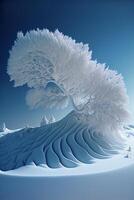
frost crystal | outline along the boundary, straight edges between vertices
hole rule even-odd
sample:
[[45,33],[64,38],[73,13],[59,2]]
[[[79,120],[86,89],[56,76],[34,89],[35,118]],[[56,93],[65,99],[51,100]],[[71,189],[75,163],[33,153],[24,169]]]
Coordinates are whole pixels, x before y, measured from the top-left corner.
[[88,122],[90,126],[98,131],[105,131],[118,129],[128,119],[129,115],[127,108],[128,100],[124,83],[122,76],[115,71],[108,69],[105,64],[101,64],[96,61],[92,60],[92,53],[87,44],[78,43],[70,37],[67,36],[61,33],[57,30],[53,33],[46,29],[41,30],[37,29],[26,33],[25,35],[22,33],[18,33],[17,40],[12,48],[8,62],[8,73],[13,81],[15,82],[15,87],[27,84],[30,89],[26,96],[27,104],[34,108],[41,106],[46,107],[51,107],[60,108],[68,105],[68,102],[71,101],[74,108],[80,115],[83,120]]

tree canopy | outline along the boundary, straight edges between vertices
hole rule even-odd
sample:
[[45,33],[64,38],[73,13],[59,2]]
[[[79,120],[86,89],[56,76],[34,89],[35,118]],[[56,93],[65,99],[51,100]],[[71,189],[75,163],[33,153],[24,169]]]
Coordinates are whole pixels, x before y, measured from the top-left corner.
[[80,115],[82,119],[89,122],[90,126],[100,131],[106,129],[115,129],[126,122],[129,116],[127,105],[128,105],[128,97],[122,75],[117,73],[116,71],[111,70],[104,64],[99,63],[92,59],[92,54],[87,44],[78,43],[70,37],[67,36],[58,31],[52,32],[46,29],[41,30],[37,29],[26,33],[25,35],[21,32],[18,33],[17,38],[10,52],[7,71],[12,81],[14,79],[15,87],[26,85],[30,88],[26,96],[27,104],[34,108],[41,106],[48,107],[55,107],[60,108],[68,105],[68,101],[71,101],[74,108]]

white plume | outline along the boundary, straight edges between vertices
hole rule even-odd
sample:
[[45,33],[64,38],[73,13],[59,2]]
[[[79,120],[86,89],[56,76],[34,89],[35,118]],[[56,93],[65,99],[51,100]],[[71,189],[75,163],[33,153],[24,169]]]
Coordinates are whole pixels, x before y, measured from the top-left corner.
[[[18,33],[17,39],[10,53],[10,56],[8,62],[8,74],[10,75],[11,79],[15,81],[15,86],[21,86],[27,84],[28,87],[32,88],[28,93],[26,97],[27,102],[32,108],[41,106],[48,107],[62,107],[68,105],[68,100],[71,100],[75,110],[78,111],[84,120],[88,121],[91,126],[99,131],[119,128],[123,124],[125,123],[129,116],[128,109],[127,111],[128,98],[122,76],[113,70],[110,70],[103,64],[98,63],[92,59],[91,55],[92,53],[87,44],[80,43],[76,43],[76,41],[69,37],[64,35],[57,30],[53,33],[46,29],[41,30],[37,29],[26,33],[26,36],[22,33]],[[57,89],[51,89],[54,87],[48,87],[49,83],[53,83]]]

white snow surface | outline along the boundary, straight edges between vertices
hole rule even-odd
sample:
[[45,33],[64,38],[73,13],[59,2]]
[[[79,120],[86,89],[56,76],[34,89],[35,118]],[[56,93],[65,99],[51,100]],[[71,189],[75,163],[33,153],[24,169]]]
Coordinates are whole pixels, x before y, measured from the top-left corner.
[[[53,168],[53,162],[51,162],[51,167],[45,164],[37,163],[34,159],[40,160],[40,153],[34,154],[32,162],[26,165],[12,170],[4,171],[1,168],[0,175],[0,199],[3,200],[48,200],[100,200],[100,199],[107,200],[134,200],[134,192],[133,188],[134,182],[134,134],[133,136],[134,130],[133,126],[125,127],[125,132],[123,135],[124,140],[119,140],[120,138],[113,139],[113,141],[109,143],[112,138],[109,139],[105,138],[106,144],[104,141],[102,150],[106,150],[104,147],[112,147],[112,151],[116,149],[118,154],[113,154],[113,152],[103,151],[108,154],[108,158],[104,160],[105,156],[101,159],[94,156],[92,158],[92,162],[87,164],[79,161],[75,167],[65,166],[59,162],[60,166],[57,168]],[[16,132],[8,133],[0,138],[0,162],[5,157],[1,153],[4,148],[6,149],[6,155],[7,163],[12,163],[12,159],[16,162],[18,158],[22,159],[23,158],[22,150],[26,156],[29,151],[30,145],[33,153],[35,147],[32,143],[39,145],[37,138],[39,137],[41,141],[45,141],[44,135],[48,133],[44,133],[40,134],[37,130],[48,130],[43,127],[31,129],[28,128]],[[57,123],[62,124],[68,119],[68,116],[62,120],[53,124],[50,124],[49,131],[56,124],[57,128]],[[77,121],[73,112],[69,115],[73,123]],[[29,143],[25,142],[34,136],[35,136],[34,131],[29,130],[36,130],[36,138]],[[102,147],[99,142],[103,141],[101,137],[97,138],[98,144]],[[89,141],[89,147],[94,140],[96,137]],[[73,144],[74,148],[76,148],[80,155],[79,148]],[[85,154],[81,154],[83,158],[88,158]],[[102,156],[101,151],[98,151],[98,155]],[[13,153],[15,156],[16,161],[12,157]],[[58,137],[59,139],[59,131],[57,131]],[[82,144],[80,139],[77,141]],[[1,141],[4,141],[3,146],[2,145]],[[124,145],[120,146],[122,141]],[[22,140],[24,136],[26,140]],[[86,145],[84,147],[87,152]],[[53,160],[53,156],[49,158]],[[16,149],[21,151],[17,151],[16,155]],[[10,157],[8,155],[11,151]],[[19,143],[20,140],[23,143]],[[16,140],[17,147],[15,144]],[[51,142],[53,141],[51,137]],[[93,150],[98,150],[97,148]],[[19,155],[17,159],[17,154]],[[62,134],[61,138],[63,138]]]
[[132,150],[130,153],[128,158],[124,158],[127,153],[127,149],[120,154],[108,159],[99,160],[91,165],[83,165],[76,168],[67,168],[63,167],[57,169],[45,168],[33,165],[31,165],[19,168],[18,169],[4,172],[2,170],[0,173],[0,199],[3,200],[45,200],[75,200],[73,199],[82,200],[101,200],[99,199],[108,200],[134,200],[134,192],[133,188],[134,182],[134,140],[133,136],[130,136],[127,142],[131,146]]
[[0,138],[0,169],[5,171],[14,169],[33,163],[38,166],[42,166],[52,168],[59,168],[63,167],[70,168],[76,167],[84,163],[89,164],[96,162],[96,159],[106,159],[110,157],[115,154],[118,154],[125,144],[123,139],[119,133],[113,134],[112,132],[103,135],[102,133],[97,133],[89,127],[87,123],[85,123],[79,118],[79,114],[73,111],[61,120],[55,123],[51,123],[40,127],[34,128],[25,128],[15,132],[12,132],[12,134],[6,134]]

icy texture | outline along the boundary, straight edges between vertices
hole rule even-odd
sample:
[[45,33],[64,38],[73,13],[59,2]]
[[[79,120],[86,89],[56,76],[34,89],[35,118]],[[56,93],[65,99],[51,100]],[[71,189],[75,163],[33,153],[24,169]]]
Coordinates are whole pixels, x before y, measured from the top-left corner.
[[[131,147],[131,151],[129,150],[130,148],[126,148],[118,154],[109,159],[99,159],[94,163],[90,165],[87,164],[81,165],[76,168],[71,168],[63,167],[55,169],[49,167],[45,167],[35,166],[35,164],[25,166],[14,170],[6,171],[0,171],[0,194],[1,200],[44,200],[44,196],[46,200],[75,200],[73,199],[82,200],[134,200],[134,192],[133,188],[134,184],[134,134],[131,134],[134,130],[133,126],[129,126],[125,128],[125,133],[128,129],[128,133],[124,135],[124,136],[128,135],[127,140],[127,146]],[[127,159],[124,155],[128,154]],[[132,132],[129,134],[130,128]]]
[[109,158],[113,154],[118,153],[118,149],[123,147],[120,142],[121,138],[112,136],[107,137],[102,136],[102,134],[96,133],[93,130],[89,129],[88,125],[83,123],[75,112],[72,112],[62,120],[58,122],[52,123],[41,127],[33,128],[26,128],[16,132],[7,134],[0,138],[0,169],[5,171],[18,168],[22,166],[34,163],[37,165],[52,168],[58,168],[63,167],[72,168],[80,165],[83,163],[92,164],[97,159],[102,159]]
[[[11,78],[15,82],[15,86],[20,86],[27,84],[30,89],[26,97],[27,102],[32,108],[36,108],[40,106],[47,107],[56,107],[60,108],[68,105],[68,101],[72,102],[74,109],[81,113],[82,120],[89,122],[91,128],[95,128],[97,132],[107,133],[115,132],[125,123],[129,116],[127,108],[128,99],[123,79],[121,75],[114,71],[107,68],[105,64],[101,64],[96,61],[92,60],[91,53],[87,44],[80,43],[76,43],[76,41],[69,37],[64,35],[57,30],[53,33],[46,29],[41,30],[37,29],[26,33],[25,35],[21,32],[19,33],[16,41],[10,52],[10,56],[8,62],[8,73]],[[50,83],[54,85],[54,91],[49,85]]]

